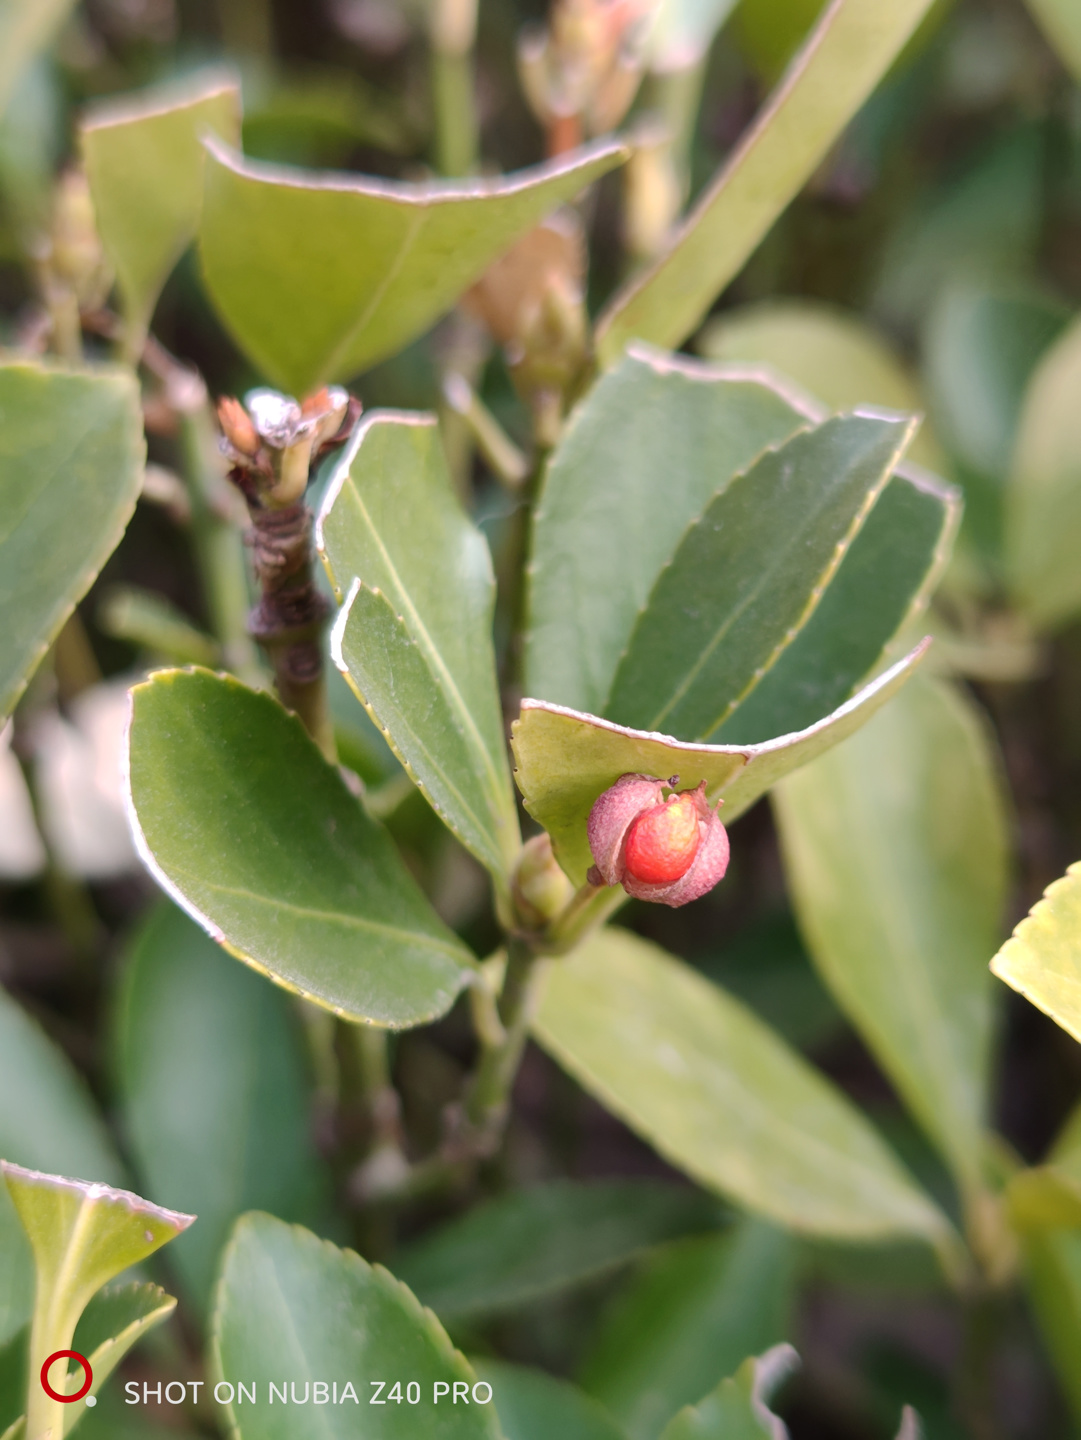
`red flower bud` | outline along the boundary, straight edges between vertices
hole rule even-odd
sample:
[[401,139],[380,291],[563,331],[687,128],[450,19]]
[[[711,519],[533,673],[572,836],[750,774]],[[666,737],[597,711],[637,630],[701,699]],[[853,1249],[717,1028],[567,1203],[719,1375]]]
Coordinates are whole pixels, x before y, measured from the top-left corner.
[[714,887],[726,873],[729,857],[728,836],[718,814],[721,802],[712,810],[705,799],[705,781],[694,790],[672,793],[666,801],[662,792],[675,784],[639,774],[625,774],[595,801],[588,822],[588,838],[595,864],[588,876],[592,884],[621,885],[632,896],[676,907],[690,902]]

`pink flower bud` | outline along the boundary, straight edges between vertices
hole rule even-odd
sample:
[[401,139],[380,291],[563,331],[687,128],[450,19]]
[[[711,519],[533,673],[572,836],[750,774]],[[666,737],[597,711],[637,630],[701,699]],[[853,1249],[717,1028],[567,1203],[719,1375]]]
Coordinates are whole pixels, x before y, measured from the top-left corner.
[[633,897],[679,907],[705,894],[723,878],[729,861],[729,841],[718,814],[721,802],[712,810],[705,799],[705,781],[695,789],[662,796],[675,783],[637,774],[625,774],[594,802],[588,822],[588,839],[595,864],[588,877],[592,884],[621,885]]

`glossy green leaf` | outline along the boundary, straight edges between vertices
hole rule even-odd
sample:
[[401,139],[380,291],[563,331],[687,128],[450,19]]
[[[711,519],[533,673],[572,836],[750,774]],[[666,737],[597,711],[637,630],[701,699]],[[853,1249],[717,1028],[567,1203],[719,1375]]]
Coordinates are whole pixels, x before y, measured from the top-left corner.
[[555,1181],[492,1200],[399,1251],[394,1260],[394,1273],[445,1321],[517,1308],[623,1265],[649,1248],[677,1236],[713,1229],[721,1219],[716,1202],[700,1193],[651,1182],[622,1181],[582,1183]]
[[1066,874],[1047,888],[1041,898],[990,962],[992,971],[1052,1018],[1077,1040],[1081,1042],[1081,861],[1068,867]]
[[496,677],[492,625],[495,585],[487,542],[463,512],[453,490],[434,417],[377,411],[365,420],[337,470],[318,521],[316,540],[336,590],[346,602],[331,639],[333,657],[437,812],[490,871],[505,877],[521,847]]
[[801,1232],[842,1237],[854,1242],[908,1233],[940,1245],[950,1236],[949,1222],[914,1182],[867,1121],[842,1094],[739,1003],[663,951],[625,931],[606,929],[552,968],[534,1027],[536,1038],[590,1093],[694,1180],[767,1217]]
[[652,590],[616,672],[604,712],[606,717],[626,726],[672,734],[686,740],[709,739],[721,728],[808,620],[900,458],[915,426],[913,421],[857,413],[833,418],[768,452],[720,493],[691,525]]
[[162,672],[133,690],[128,762],[131,812],[139,851],[159,882],[226,950],[280,984],[347,1018],[395,1027],[417,1024],[447,1011],[470,974],[473,957],[436,916],[386,834],[367,814],[297,720],[267,694],[254,692],[232,679],[196,670]]
[[122,536],[139,494],[145,450],[138,387],[134,377],[121,372],[73,373],[27,363],[0,364],[0,423],[5,438],[0,460],[0,609],[5,621],[0,636],[0,721],[9,714],[34,669]]
[[[122,1182],[123,1169],[90,1091],[66,1057],[15,1002],[0,988],[0,1156],[32,1169],[93,1176],[110,1184]],[[4,1187],[0,1186],[0,1346],[29,1319],[33,1301],[32,1258],[20,1223]]]
[[[758,302],[724,312],[706,325],[696,343],[697,351],[710,361],[726,364],[766,364],[791,379],[835,413],[870,404],[903,413],[919,413],[926,408],[916,380],[882,334],[858,314],[829,303],[805,298],[783,298]],[[940,473],[946,463],[941,449],[925,421],[912,440],[907,457],[916,464]]]
[[[127,1285],[107,1287],[90,1300],[76,1327],[72,1347],[89,1360],[93,1378],[87,1397],[64,1407],[64,1435],[68,1434],[87,1414],[86,1399],[93,1395],[95,1404],[103,1386],[125,1355],[148,1331],[168,1318],[176,1307],[176,1299],[155,1285],[135,1282]],[[19,1338],[21,1342],[11,1358],[17,1362],[12,1368],[18,1371],[18,1422],[2,1432],[6,1440],[25,1440],[25,1418],[20,1413],[25,1402],[29,1363],[29,1333],[27,1329]],[[0,1427],[9,1417],[5,1412],[5,1357],[0,1355]],[[77,1372],[76,1384],[81,1384],[81,1373]]]
[[[225,1380],[257,1386],[258,1403],[229,1405],[229,1421],[238,1440],[352,1440],[360,1434],[393,1440],[500,1440],[495,1404],[452,1403],[453,1389],[436,1401],[435,1384],[473,1386],[476,1376],[431,1314],[388,1272],[303,1230],[254,1213],[240,1220],[224,1260],[211,1347],[211,1365]],[[295,1403],[270,1403],[269,1385],[295,1384],[297,1401],[302,1404],[308,1381],[352,1382],[355,1396],[297,1410]],[[400,1400],[372,1406],[372,1399],[386,1399],[398,1381]],[[419,1401],[410,1404],[406,1387],[411,1380],[419,1387]],[[385,1381],[382,1392],[371,1381]]]
[[308,172],[250,162],[210,140],[200,244],[205,285],[238,344],[273,383],[293,394],[304,395],[328,379],[348,379],[403,347],[437,320],[500,254],[548,213],[627,157],[625,149],[604,143],[556,162],[506,178],[447,183],[397,183],[342,174]]
[[[157,1207],[131,1193],[101,1184],[49,1175],[0,1160],[0,1174],[31,1244],[37,1278],[28,1365],[30,1377],[36,1376],[53,1351],[70,1349],[77,1324],[95,1293],[122,1272],[144,1260],[187,1228],[195,1217]],[[57,1434],[66,1421],[66,1406],[30,1384],[26,1428],[31,1436]],[[142,1302],[126,1309],[127,1325],[150,1323]],[[165,1318],[160,1297],[149,1308],[157,1319]],[[82,1384],[79,1370],[65,1382],[71,1390]],[[114,1320],[125,1305],[118,1302],[107,1307]],[[55,1365],[51,1372],[54,1388],[63,1389]]]
[[759,741],[807,728],[839,707],[879,662],[898,632],[909,629],[923,612],[949,560],[961,513],[960,493],[928,473],[903,465],[896,470],[848,551],[812,616],[717,734],[727,744]]
[[815,410],[765,368],[709,366],[635,345],[612,370],[602,375],[572,416],[546,470],[533,525],[524,676],[528,695],[597,714],[603,710],[619,660],[656,580],[687,529],[736,474],[748,468],[767,446],[779,445],[817,417]]
[[117,1025],[118,1063],[124,1130],[143,1191],[152,1199],[170,1202],[199,1215],[201,1222],[175,1244],[167,1257],[199,1309],[207,1309],[220,1252],[235,1221],[247,1209],[262,1208],[289,1220],[310,1220],[329,1183],[310,1136],[311,1087],[303,1038],[286,995],[234,961],[189,918],[169,904],[158,907],[136,940],[125,971]]
[[1028,7],[1063,62],[1072,73],[1075,80],[1081,83],[1081,14],[1073,0],[1026,0]]
[[494,1399],[504,1440],[628,1440],[619,1426],[601,1406],[574,1386],[530,1367],[483,1359],[473,1361],[476,1374],[493,1387]]
[[921,675],[859,733],[777,787],[774,796],[787,875],[799,922],[820,974],[965,1188],[976,1189],[981,1183],[994,1014],[993,986],[986,962],[998,938],[1008,879],[1008,826],[1002,780],[984,720],[959,691]]
[[650,1256],[610,1306],[580,1376],[583,1384],[622,1424],[631,1440],[655,1440],[669,1420],[685,1405],[693,1403],[737,1367],[748,1349],[759,1351],[778,1343],[788,1333],[795,1281],[795,1242],[781,1230],[757,1220],[745,1220],[729,1235],[677,1242]]
[[657,261],[613,298],[601,318],[596,336],[602,365],[614,365],[632,338],[677,347],[695,329],[716,297],[736,275],[770,227],[811,176],[845,126],[877,84],[929,8],[930,0],[831,0],[769,102]]
[[516,763],[515,776],[529,813],[550,833],[560,864],[575,883],[581,885],[592,862],[586,829],[590,809],[599,795],[625,773],[634,772],[665,778],[678,773],[681,787],[693,787],[705,779],[711,804],[723,796],[725,823],[736,819],[781,778],[831,748],[859,728],[896,693],[922,659],[929,642],[924,642],[835,712],[806,730],[755,745],[692,745],[657,733],[630,730],[600,718],[528,699],[512,727],[512,746]]
[[929,313],[924,339],[924,369],[926,385],[938,431],[947,447],[968,469],[1000,481],[1006,479],[1026,385],[1039,360],[1063,328],[1068,312],[1061,304],[1020,285],[959,280],[945,287]]
[[240,93],[238,80],[232,72],[215,70],[92,108],[81,128],[82,150],[102,244],[115,271],[129,333],[126,338],[129,355],[136,358],[159,294],[176,262],[193,239],[198,228],[206,160],[202,137],[211,133],[234,145],[240,141]]
[[1081,570],[1077,563],[1078,545],[1081,541],[1081,414],[1076,400],[1081,382],[1081,320],[1076,320],[1046,355],[1033,376],[1024,400],[1006,497],[1005,555],[1008,580],[1019,605],[1035,625],[1058,625],[1081,610]]
[[0,115],[5,110],[27,65],[48,45],[73,6],[75,0],[6,0],[0,8]]
[[747,1359],[733,1376],[722,1381],[716,1389],[697,1405],[685,1407],[664,1430],[662,1440],[787,1440],[788,1432],[782,1421],[768,1408],[775,1392],[799,1365],[798,1355],[790,1345],[779,1345],[759,1357]]

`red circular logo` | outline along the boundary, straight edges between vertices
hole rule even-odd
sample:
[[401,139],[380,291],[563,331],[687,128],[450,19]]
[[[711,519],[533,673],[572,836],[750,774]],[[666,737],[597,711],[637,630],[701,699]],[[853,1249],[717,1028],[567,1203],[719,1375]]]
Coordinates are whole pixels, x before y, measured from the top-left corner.
[[[81,1354],[72,1350],[60,1350],[50,1355],[43,1363],[40,1374],[42,1387],[50,1398],[61,1403],[73,1403],[86,1396],[92,1384],[93,1374],[89,1361]],[[72,1359],[78,1362],[85,1372],[85,1379],[81,1388],[73,1394],[60,1394],[51,1387],[48,1378],[49,1371],[54,1362],[61,1359]]]

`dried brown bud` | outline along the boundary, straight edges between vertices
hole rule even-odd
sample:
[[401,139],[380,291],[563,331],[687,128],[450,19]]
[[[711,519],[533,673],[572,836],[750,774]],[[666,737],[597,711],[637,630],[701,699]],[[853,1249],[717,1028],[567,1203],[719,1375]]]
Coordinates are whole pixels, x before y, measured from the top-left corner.
[[711,890],[725,875],[729,858],[729,841],[718,814],[721,802],[712,810],[705,799],[705,781],[695,789],[662,796],[674,783],[634,773],[624,775],[593,804],[588,823],[588,838],[595,865],[588,877],[593,884],[620,885],[633,897],[679,907]]

